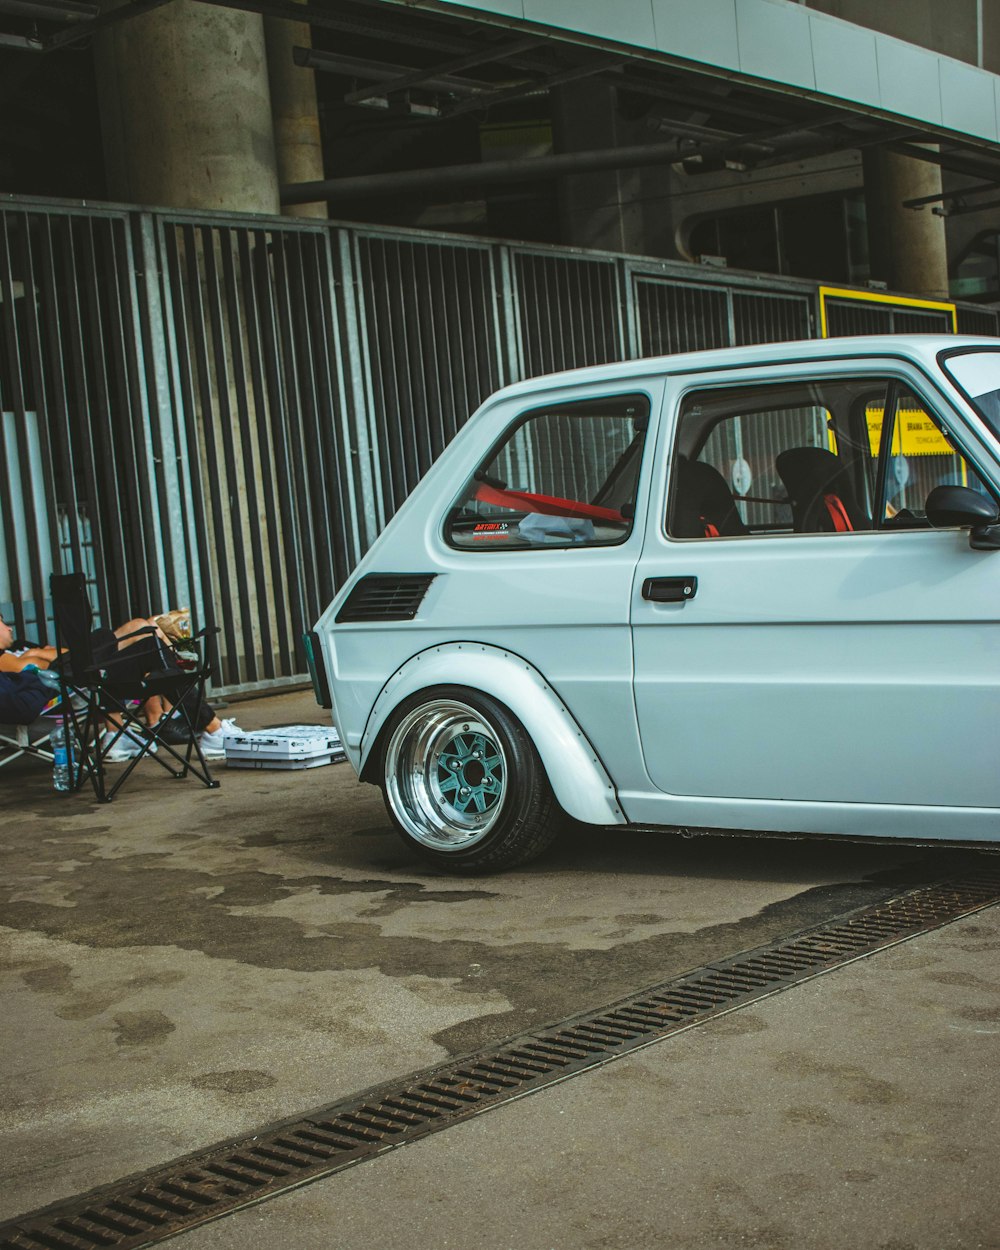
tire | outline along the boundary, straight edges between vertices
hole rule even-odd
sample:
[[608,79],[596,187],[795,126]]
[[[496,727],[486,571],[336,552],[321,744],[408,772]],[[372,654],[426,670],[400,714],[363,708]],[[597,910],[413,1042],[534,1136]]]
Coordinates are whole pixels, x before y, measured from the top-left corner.
[[488,695],[461,687],[436,687],[419,693],[401,704],[385,737],[381,760],[381,784],[388,813],[405,844],[426,861],[447,872],[466,874],[489,873],[527,862],[544,851],[558,834],[562,814],[530,736],[508,709]]

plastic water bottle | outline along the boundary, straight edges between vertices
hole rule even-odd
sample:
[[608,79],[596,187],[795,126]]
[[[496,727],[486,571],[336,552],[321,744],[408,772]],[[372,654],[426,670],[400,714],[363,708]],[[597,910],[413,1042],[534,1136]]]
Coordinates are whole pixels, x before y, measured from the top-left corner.
[[54,723],[50,738],[53,756],[53,786],[56,791],[67,792],[72,789],[71,765],[72,757],[71,737],[69,727],[65,719],[61,718]]

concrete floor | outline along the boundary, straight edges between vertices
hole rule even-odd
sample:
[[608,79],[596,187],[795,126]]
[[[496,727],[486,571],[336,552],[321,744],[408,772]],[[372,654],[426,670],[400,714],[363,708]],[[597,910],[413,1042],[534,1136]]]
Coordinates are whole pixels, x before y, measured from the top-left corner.
[[180,1239],[185,1250],[265,1250],[278,1244],[301,1250],[432,1247],[447,1250],[639,1250],[651,1247],[690,1250],[995,1250],[1000,1244],[997,1067],[1000,1026],[1000,909],[995,908],[611,1063],[328,1179],[195,1230]]
[[[0,770],[0,812],[5,868],[0,888],[3,954],[0,1220],[616,997],[949,871],[950,851],[594,832],[571,836],[535,865],[497,877],[465,879],[434,875],[413,860],[388,826],[377,790],[358,784],[346,764],[299,773],[220,772],[221,790],[174,780],[148,762],[111,805],[53,794],[45,766],[29,761]],[[435,1246],[791,1245],[908,1247],[997,1246],[982,1230],[1000,1224],[993,1148],[997,1017],[996,920],[992,911],[420,1143],[187,1236],[211,1244],[394,1245],[392,1228]],[[232,706],[245,728],[324,720],[308,693]],[[875,1160],[922,1151],[927,1165],[874,1169]],[[872,1131],[856,1147],[869,1161],[849,1165],[862,1116]],[[858,1216],[835,1234],[829,1210]],[[902,1184],[913,1185],[904,1222]]]

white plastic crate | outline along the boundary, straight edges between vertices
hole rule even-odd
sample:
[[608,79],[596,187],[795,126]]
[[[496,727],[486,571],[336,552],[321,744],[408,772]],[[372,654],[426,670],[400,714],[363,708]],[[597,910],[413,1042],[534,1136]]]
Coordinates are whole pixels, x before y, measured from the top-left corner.
[[311,725],[295,725],[252,731],[241,731],[226,735],[224,742],[227,766],[251,769],[300,769],[313,768],[347,759],[336,728]]

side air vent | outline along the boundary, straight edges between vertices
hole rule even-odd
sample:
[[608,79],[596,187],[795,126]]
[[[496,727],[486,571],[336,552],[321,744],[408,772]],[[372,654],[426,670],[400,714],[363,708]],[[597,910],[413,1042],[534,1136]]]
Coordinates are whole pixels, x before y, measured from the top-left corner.
[[379,621],[413,620],[435,574],[370,574],[358,582],[337,614],[336,623]]

